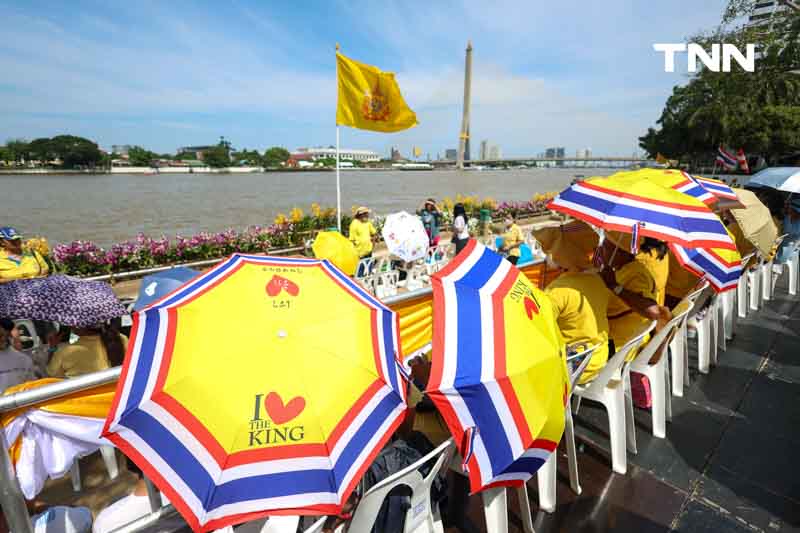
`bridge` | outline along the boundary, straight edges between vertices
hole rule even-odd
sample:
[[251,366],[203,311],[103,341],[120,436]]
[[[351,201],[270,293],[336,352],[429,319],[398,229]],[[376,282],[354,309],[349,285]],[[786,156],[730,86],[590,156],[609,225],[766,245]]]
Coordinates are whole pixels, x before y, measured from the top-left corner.
[[[496,159],[479,159],[465,160],[465,166],[511,166],[522,165],[534,167],[588,168],[618,168],[636,165],[649,166],[655,164],[655,160],[638,158],[631,156],[592,156],[587,158],[571,157],[526,157],[511,157]],[[448,159],[440,159],[429,163],[435,166],[440,167],[456,166],[456,160]]]

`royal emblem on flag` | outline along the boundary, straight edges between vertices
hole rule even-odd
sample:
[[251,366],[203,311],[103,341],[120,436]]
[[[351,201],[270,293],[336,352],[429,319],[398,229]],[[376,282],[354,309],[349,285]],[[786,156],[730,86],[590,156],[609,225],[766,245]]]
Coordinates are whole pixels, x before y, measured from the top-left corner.
[[374,89],[366,91],[363,101],[362,108],[363,117],[368,120],[379,121],[385,121],[390,117],[391,110],[387,100],[380,90],[380,87],[377,83]]

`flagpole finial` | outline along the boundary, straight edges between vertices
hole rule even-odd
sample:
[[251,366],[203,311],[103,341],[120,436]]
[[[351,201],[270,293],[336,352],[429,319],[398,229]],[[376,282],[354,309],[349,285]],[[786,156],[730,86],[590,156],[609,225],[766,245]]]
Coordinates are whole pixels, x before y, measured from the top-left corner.
[[336,43],[335,46],[336,52],[339,52],[340,51],[340,47],[339,43]]

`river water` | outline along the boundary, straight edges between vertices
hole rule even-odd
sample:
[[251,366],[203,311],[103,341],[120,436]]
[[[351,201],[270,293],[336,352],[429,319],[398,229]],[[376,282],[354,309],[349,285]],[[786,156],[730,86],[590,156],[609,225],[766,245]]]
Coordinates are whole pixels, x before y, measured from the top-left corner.
[[[250,225],[268,225],[279,212],[287,213],[295,205],[307,212],[312,201],[324,206],[336,206],[335,172],[280,172],[258,174],[92,175],[61,176],[51,175],[0,175],[1,199],[0,226],[12,225],[25,234],[46,236],[51,242],[66,242],[77,239],[94,241],[103,246],[134,237],[139,232],[154,236],[190,235],[200,231],[217,232],[228,228],[243,229]],[[428,196],[438,199],[458,193],[511,201],[529,200],[536,193],[560,190],[567,186],[576,174],[605,175],[614,171],[608,169],[561,169],[551,168],[501,171],[342,171],[342,209],[348,213],[352,205],[367,205],[378,213],[385,214],[402,209],[413,210]]]

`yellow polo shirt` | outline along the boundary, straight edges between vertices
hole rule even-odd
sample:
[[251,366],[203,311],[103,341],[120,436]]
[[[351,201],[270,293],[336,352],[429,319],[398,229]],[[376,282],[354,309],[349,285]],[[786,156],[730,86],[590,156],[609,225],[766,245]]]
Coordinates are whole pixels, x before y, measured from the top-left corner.
[[[78,341],[72,344],[61,347],[55,352],[47,366],[47,372],[50,377],[74,377],[110,368],[110,364],[106,350],[99,335],[81,336]],[[127,351],[128,339],[124,335],[120,335],[124,350]]]
[[[504,239],[503,243],[505,248],[507,249],[512,246],[520,244],[524,241],[524,236],[520,227],[515,222],[503,236]],[[518,245],[517,247],[509,250],[508,255],[519,257],[521,253]]]
[[371,253],[373,249],[372,236],[376,234],[376,230],[371,221],[363,222],[357,219],[353,219],[349,227],[349,237],[355,246],[358,256],[363,257]]
[[50,272],[47,263],[37,251],[25,252],[19,256],[11,254],[6,250],[0,250],[0,282],[26,278],[33,278],[46,276]]
[[[638,334],[651,321],[633,310],[620,298],[612,294],[609,304],[608,314],[610,330],[610,336],[618,350],[627,342]],[[644,262],[634,260],[620,268],[616,273],[616,282],[627,290],[638,294],[656,302],[658,298],[658,290],[652,274]],[[637,351],[633,351],[628,359],[634,358]]]
[[652,276],[655,283],[656,293],[657,296],[656,301],[659,305],[664,305],[664,301],[666,292],[666,287],[670,272],[669,252],[663,259],[658,259],[658,255],[656,251],[652,250],[649,252],[642,251],[637,254],[635,261],[642,263]]
[[608,349],[609,327],[607,313],[609,301],[613,294],[608,289],[599,275],[592,273],[574,273],[568,272],[562,274],[547,286],[545,291],[553,305],[554,314],[562,336],[567,345],[582,344],[586,347],[598,345],[579,382],[584,383],[594,378],[607,363],[609,353]]
[[669,254],[669,276],[667,281],[666,290],[667,294],[675,298],[682,299],[693,290],[699,281],[698,277],[693,274],[683,267],[680,264],[673,254]]

